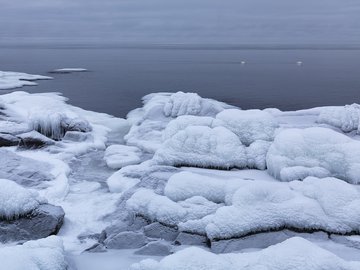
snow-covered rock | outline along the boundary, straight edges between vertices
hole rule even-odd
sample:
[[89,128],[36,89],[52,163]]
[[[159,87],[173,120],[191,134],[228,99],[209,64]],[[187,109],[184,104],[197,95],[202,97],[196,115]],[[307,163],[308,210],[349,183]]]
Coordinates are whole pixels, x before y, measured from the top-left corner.
[[172,249],[171,245],[167,242],[165,241],[159,240],[157,241],[153,241],[149,243],[145,246],[136,251],[134,254],[141,255],[161,256],[165,256],[171,254],[171,249]]
[[358,214],[360,210],[360,192],[357,187],[335,178],[320,178],[309,177],[302,181],[293,181],[289,183],[254,181],[245,181],[242,187],[238,188],[232,197],[232,204],[218,209],[206,227],[207,236],[211,239],[227,239],[237,237],[241,237],[251,234],[262,232],[286,229],[305,232],[322,231],[335,234],[358,233],[360,230],[360,218]]
[[119,145],[112,145],[108,147],[107,148],[105,152],[104,158],[106,162],[107,166],[113,169],[119,169],[126,166],[131,165],[137,164],[141,162],[141,158],[142,154],[141,150],[138,148],[133,146]]
[[343,132],[360,131],[359,127],[360,121],[360,104],[353,104],[340,107],[328,107],[322,108],[318,117],[317,122],[327,124],[338,128],[342,130]]
[[64,270],[68,269],[68,265],[66,261],[64,249],[62,242],[60,238],[54,236],[50,236],[50,237],[43,239],[35,241],[30,241],[18,246],[12,246],[0,248],[0,254],[1,268],[8,270]]
[[13,135],[5,133],[0,133],[0,147],[17,146],[19,144],[20,140],[19,138]]
[[16,183],[10,180],[4,179],[0,179],[0,218],[5,219],[13,219],[23,215],[27,214],[33,210],[38,207],[41,200],[36,192],[33,192],[22,187]]
[[221,127],[210,128],[203,126],[190,126],[178,132],[168,140],[164,142],[160,149],[157,150],[153,158],[153,161],[158,164],[177,166],[193,166],[204,167],[223,168],[228,169],[234,167],[243,168],[247,166],[247,160],[245,147],[234,133],[225,128]]
[[275,118],[270,114],[264,111],[258,110],[249,110],[230,109],[220,112],[216,117],[217,121],[218,119],[217,125],[223,126],[227,128],[237,135],[242,143],[248,146],[249,145],[258,140],[267,141],[271,141],[274,139],[275,131],[279,126]]
[[283,181],[289,181],[303,179],[308,176],[323,177],[331,176],[339,178],[352,183],[360,183],[360,142],[327,128],[314,127],[305,129],[287,129],[278,134],[275,139],[268,152],[266,160],[268,172],[275,177]]
[[0,71],[0,90],[10,89],[23,87],[24,86],[31,86],[38,85],[33,81],[38,80],[42,80],[53,79],[50,77],[39,75],[35,75],[24,73],[16,72]]
[[30,149],[35,148],[39,148],[54,145],[55,141],[45,136],[38,132],[33,130],[29,132],[17,135],[19,139],[20,137],[20,141],[19,146],[23,148],[28,148]]
[[360,268],[360,262],[345,261],[334,254],[317,246],[304,239],[295,237],[276,245],[263,250],[249,253],[223,254],[219,255],[212,253],[200,248],[192,247],[179,251],[162,259],[160,262],[150,259],[144,260],[139,263],[133,265],[131,269],[136,270],[181,270],[200,269],[223,270],[253,269],[284,270],[294,269],[301,270],[306,270],[310,269],[315,270],[337,270],[341,269],[346,270],[355,270]]

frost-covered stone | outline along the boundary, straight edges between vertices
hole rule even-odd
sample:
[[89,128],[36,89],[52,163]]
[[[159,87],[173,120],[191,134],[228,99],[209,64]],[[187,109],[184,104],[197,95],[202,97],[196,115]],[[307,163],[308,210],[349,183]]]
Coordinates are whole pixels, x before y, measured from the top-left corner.
[[153,241],[149,243],[143,247],[138,250],[134,252],[134,254],[141,255],[160,256],[166,256],[172,253],[171,251],[172,247],[171,246],[168,242],[160,240],[158,241]]
[[67,264],[63,244],[60,238],[53,236],[35,241],[30,241],[23,244],[24,245],[10,246],[0,248],[0,255],[1,267],[2,269],[11,270],[67,270],[69,265]]
[[60,229],[63,223],[65,213],[61,207],[48,204],[40,204],[40,205],[27,214],[15,219],[0,219],[0,242],[24,241],[38,239],[46,237],[57,233]]
[[217,120],[221,120],[216,124],[226,127],[238,136],[241,142],[247,146],[258,140],[267,141],[272,141],[274,138],[275,131],[278,127],[278,124],[275,118],[267,112],[259,110],[248,110],[228,109],[230,110],[225,110],[219,113],[216,117]]
[[345,132],[357,131],[359,134],[360,114],[360,104],[352,104],[341,107],[328,107],[322,108],[318,117],[317,122],[327,124],[338,128]]
[[178,235],[179,233],[177,229],[172,227],[166,226],[158,222],[154,222],[144,227],[144,233],[147,237],[163,239],[169,241],[174,241]]
[[10,179],[21,185],[33,187],[34,186],[42,186],[46,185],[46,183],[54,178],[50,173],[52,168],[49,164],[31,159],[23,157],[15,153],[5,149],[0,149],[0,178]]
[[113,169],[119,169],[126,166],[131,165],[137,164],[141,162],[141,158],[142,154],[141,150],[138,148],[133,146],[121,145],[112,145],[108,147],[107,148],[105,152],[104,158],[106,162],[107,166]]
[[322,177],[333,176],[342,179],[351,183],[360,183],[360,142],[352,139],[342,134],[326,128],[315,127],[304,129],[288,129],[283,131],[277,135],[273,143],[269,149],[266,160],[269,173],[278,179],[285,181],[303,179],[308,176]]
[[203,246],[207,244],[207,240],[206,236],[201,235],[193,234],[182,232],[180,232],[174,242],[177,245],[198,245]]
[[118,234],[110,238],[107,238],[104,242],[105,246],[110,249],[128,249],[139,248],[147,244],[147,239],[142,232],[132,232],[128,231],[130,232],[121,232]]
[[340,270],[355,270],[360,268],[360,262],[356,262],[346,261],[338,257],[334,254],[317,246],[302,238],[294,237],[274,246],[259,251],[248,253],[221,254],[219,255],[212,253],[200,248],[193,247],[185,249],[164,258],[159,262],[149,259],[133,265],[131,269],[136,270],[175,270],[200,269],[223,270],[256,269],[273,269],[286,270],[290,269],[305,270],[311,269],[314,270]]
[[47,146],[54,145],[55,143],[54,141],[36,131],[33,131],[25,133],[18,135],[19,139],[20,137],[20,142],[19,146],[25,148],[39,148]]
[[246,150],[236,135],[227,129],[222,127],[211,128],[202,126],[190,126],[172,136],[169,140],[165,141],[161,148],[157,150],[153,158],[154,163],[166,165],[181,166],[195,166],[202,167],[229,168],[236,167],[243,168],[247,166]]

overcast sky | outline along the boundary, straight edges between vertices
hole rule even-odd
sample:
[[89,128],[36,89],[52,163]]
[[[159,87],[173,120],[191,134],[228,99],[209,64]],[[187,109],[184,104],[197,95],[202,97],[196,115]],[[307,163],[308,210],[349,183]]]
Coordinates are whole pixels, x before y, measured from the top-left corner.
[[299,43],[308,44],[337,44],[360,43],[360,0],[21,0],[0,0],[0,43],[9,42],[59,42],[80,43],[85,42],[124,43],[153,43],[248,44],[260,44],[267,43],[282,44],[286,43],[295,44]]

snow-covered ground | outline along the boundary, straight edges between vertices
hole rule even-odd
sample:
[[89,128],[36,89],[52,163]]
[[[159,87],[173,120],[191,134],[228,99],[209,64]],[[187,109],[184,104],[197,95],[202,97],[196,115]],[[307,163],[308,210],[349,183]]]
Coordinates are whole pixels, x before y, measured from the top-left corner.
[[[87,111],[67,104],[67,99],[56,93],[32,94],[18,91],[0,96],[0,240],[0,258],[8,270],[45,270],[49,269],[96,270],[150,269],[154,270],[223,269],[360,269],[360,173],[359,138],[360,106],[328,107],[281,113],[278,109],[244,110],[191,93],[155,93],[143,97],[144,106],[129,112],[127,119],[119,119],[105,114]],[[14,238],[14,229],[44,226],[39,209],[44,205],[63,207],[65,219],[57,224],[61,230],[52,230],[58,235],[31,241]],[[20,82],[41,77],[0,72],[0,89]]]

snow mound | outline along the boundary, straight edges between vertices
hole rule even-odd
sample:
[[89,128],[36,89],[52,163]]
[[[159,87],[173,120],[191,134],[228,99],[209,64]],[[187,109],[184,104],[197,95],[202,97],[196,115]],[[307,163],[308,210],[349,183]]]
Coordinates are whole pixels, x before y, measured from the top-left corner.
[[345,132],[357,131],[359,134],[360,114],[360,104],[352,104],[341,107],[330,107],[322,108],[318,117],[317,122],[327,124],[338,128]]
[[286,229],[308,232],[319,231],[324,231],[329,233],[342,234],[360,232],[360,218],[358,214],[360,210],[360,191],[354,186],[335,178],[318,178],[310,177],[302,181],[294,181],[289,183],[254,181],[244,181],[243,185],[236,191],[232,197],[232,205],[221,207],[215,214],[206,228],[207,236],[211,239],[226,239],[245,236],[249,234]]
[[123,145],[112,145],[108,147],[107,148],[105,152],[104,158],[106,162],[107,166],[113,169],[119,169],[126,166],[140,163],[141,161],[141,157],[142,153],[140,149],[136,147]]
[[263,250],[248,253],[228,254],[222,254],[218,255],[196,247],[187,248],[164,258],[160,262],[150,259],[144,260],[139,263],[132,265],[132,270],[189,270],[194,269],[229,270],[249,269],[284,270],[294,269],[299,270],[340,270],[355,270],[360,268],[360,262],[345,261],[334,254],[317,246],[302,238],[295,237]]
[[241,142],[247,146],[258,140],[268,141],[272,141],[274,138],[275,131],[278,127],[278,124],[275,118],[267,112],[259,110],[247,110],[230,109],[220,112],[216,117],[217,120],[221,120],[216,124],[226,127],[238,136]]
[[0,71],[0,90],[19,88],[25,86],[29,86],[38,85],[33,81],[38,80],[44,80],[51,79],[53,78],[45,76],[39,75],[35,75],[24,73],[14,72]]
[[154,163],[166,165],[181,166],[192,166],[207,167],[224,168],[228,169],[234,167],[242,168],[247,166],[246,150],[236,135],[227,129],[222,127],[211,128],[204,126],[190,126],[178,132],[168,140],[164,142],[162,146],[157,150],[153,158]]
[[41,202],[37,193],[24,188],[16,183],[12,181],[4,179],[0,179],[0,218],[11,219],[16,218],[22,215],[24,215],[30,212],[39,206],[39,202]]
[[23,245],[0,248],[0,254],[1,268],[8,270],[65,270],[69,268],[66,262],[65,257],[63,245],[61,239],[55,236],[50,236],[50,237],[43,239],[35,241],[30,241],[23,244]]
[[308,176],[323,177],[331,176],[342,179],[351,183],[360,183],[360,142],[352,139],[344,135],[329,129],[318,127],[303,129],[288,129],[283,131],[277,135],[267,154],[266,161],[269,173],[275,177],[283,181],[301,180]]
[[197,196],[178,203],[171,200],[168,197],[156,194],[153,190],[147,189],[138,189],[126,203],[126,207],[131,211],[152,221],[157,221],[169,226],[177,226],[179,223],[194,219],[200,219],[215,212],[219,207],[221,206],[209,201],[203,197]]

